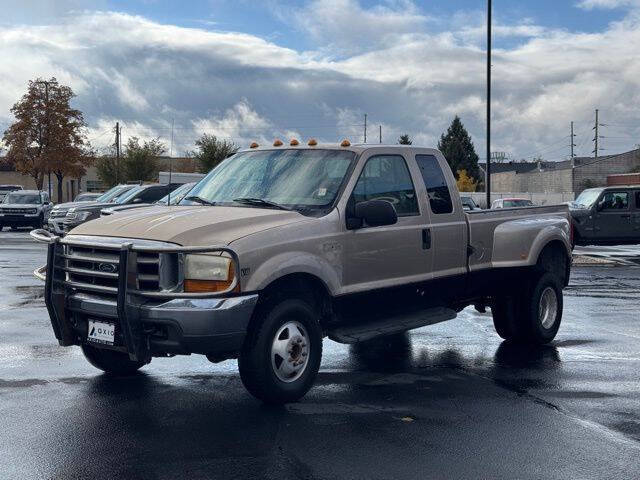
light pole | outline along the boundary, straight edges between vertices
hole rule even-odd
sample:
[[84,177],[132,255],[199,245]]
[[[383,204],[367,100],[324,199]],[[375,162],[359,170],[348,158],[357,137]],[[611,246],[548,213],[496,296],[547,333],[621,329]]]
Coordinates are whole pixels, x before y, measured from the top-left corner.
[[487,208],[490,208],[491,202],[491,177],[490,154],[491,150],[490,143],[490,131],[491,109],[491,48],[492,0],[487,0],[487,63],[486,67],[487,71],[486,98],[486,154],[486,177],[485,181],[486,191],[486,198]]

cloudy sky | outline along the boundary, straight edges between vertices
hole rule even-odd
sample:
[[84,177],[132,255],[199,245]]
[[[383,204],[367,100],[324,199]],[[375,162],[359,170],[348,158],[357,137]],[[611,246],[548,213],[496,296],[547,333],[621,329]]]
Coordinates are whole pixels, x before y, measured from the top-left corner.
[[[124,136],[161,137],[169,147],[173,122],[175,156],[189,150],[203,131],[231,139],[244,147],[251,141],[270,142],[275,137],[313,138],[333,142],[348,136],[353,141],[363,141],[363,116],[368,115],[368,140],[377,142],[380,124],[384,143],[395,143],[400,134],[409,133],[415,143],[433,147],[454,116],[459,115],[473,137],[479,155],[484,158],[485,112],[485,2],[481,0],[305,0],[207,0],[183,2],[164,0],[24,0],[20,2],[0,0],[0,130],[4,130],[12,120],[10,108],[24,92],[29,79],[53,76],[76,91],[75,106],[85,112],[91,142],[98,149],[113,141],[113,125],[120,120]],[[493,102],[492,151],[504,151],[513,158],[560,160],[569,156],[570,122],[574,120],[578,155],[592,155],[594,109],[600,108],[602,154],[622,152],[640,143],[640,0],[494,0]]]

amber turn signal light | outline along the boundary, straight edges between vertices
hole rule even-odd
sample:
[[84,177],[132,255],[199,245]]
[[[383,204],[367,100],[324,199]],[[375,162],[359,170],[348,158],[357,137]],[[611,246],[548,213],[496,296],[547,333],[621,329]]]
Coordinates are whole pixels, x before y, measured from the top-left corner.
[[276,139],[273,144],[273,146],[278,147],[283,145],[283,142],[281,140],[277,139]]
[[252,149],[260,147],[259,146],[259,144],[255,142],[252,142],[250,145],[251,150]]
[[308,141],[308,145],[311,146],[315,146],[317,145],[317,141],[315,139],[311,139]]
[[341,147],[349,147],[351,145],[349,140],[345,139],[340,143]]
[[297,146],[299,145],[299,141],[298,140],[294,138],[295,139],[291,139],[290,144],[290,146]]

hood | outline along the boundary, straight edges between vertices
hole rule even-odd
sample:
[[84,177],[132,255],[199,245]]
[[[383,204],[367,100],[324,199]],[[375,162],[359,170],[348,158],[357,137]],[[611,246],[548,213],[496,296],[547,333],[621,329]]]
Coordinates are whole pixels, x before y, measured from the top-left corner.
[[211,206],[150,206],[149,208],[135,209],[89,221],[71,230],[70,235],[87,235],[132,238],[169,242],[189,246],[227,244],[242,237],[268,229],[309,219],[298,212],[258,208]]
[[98,211],[103,208],[110,207],[118,206],[119,204],[111,202],[103,202],[99,203],[94,201],[90,202],[78,202],[71,206],[76,212],[83,211]]
[[94,201],[83,201],[79,202],[69,202],[58,204],[53,207],[56,210],[67,210],[74,207],[80,207],[86,205],[93,204],[97,203]]

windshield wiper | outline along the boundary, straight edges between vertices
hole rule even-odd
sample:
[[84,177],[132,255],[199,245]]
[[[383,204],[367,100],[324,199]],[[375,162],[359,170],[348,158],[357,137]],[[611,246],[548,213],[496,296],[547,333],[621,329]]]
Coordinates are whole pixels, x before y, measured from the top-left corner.
[[288,207],[279,204],[271,201],[258,198],[245,197],[243,198],[237,198],[232,200],[235,202],[250,205],[270,207],[271,208],[276,208],[282,210],[291,211],[292,209]]
[[198,196],[188,196],[182,199],[196,202],[201,204],[204,205],[214,206],[216,204],[213,202],[211,202]]

